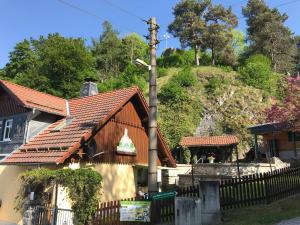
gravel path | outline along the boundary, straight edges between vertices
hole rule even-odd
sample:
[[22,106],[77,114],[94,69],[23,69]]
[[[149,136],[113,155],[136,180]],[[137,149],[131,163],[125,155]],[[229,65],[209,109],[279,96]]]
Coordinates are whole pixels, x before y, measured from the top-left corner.
[[276,224],[277,225],[300,225],[300,217],[296,218],[290,220],[286,220]]

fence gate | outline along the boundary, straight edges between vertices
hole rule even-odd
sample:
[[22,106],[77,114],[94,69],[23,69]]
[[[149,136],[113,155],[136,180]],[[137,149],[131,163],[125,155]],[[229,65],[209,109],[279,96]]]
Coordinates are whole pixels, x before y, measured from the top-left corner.
[[74,220],[74,214],[71,210],[56,208],[50,208],[42,206],[36,206],[32,208],[31,208],[25,212],[24,219],[24,225],[75,225]]

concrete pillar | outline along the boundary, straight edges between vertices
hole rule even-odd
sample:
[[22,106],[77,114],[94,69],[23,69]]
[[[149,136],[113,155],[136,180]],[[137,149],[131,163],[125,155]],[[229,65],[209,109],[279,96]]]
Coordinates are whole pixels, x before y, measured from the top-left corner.
[[219,190],[219,180],[207,180],[203,181],[199,181],[200,185],[200,196],[202,204],[202,225],[214,225],[220,223],[221,219],[220,203]]

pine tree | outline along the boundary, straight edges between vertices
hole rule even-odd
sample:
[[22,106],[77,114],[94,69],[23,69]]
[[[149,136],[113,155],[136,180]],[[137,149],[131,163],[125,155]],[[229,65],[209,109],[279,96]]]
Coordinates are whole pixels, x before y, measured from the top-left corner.
[[284,25],[284,23],[289,17],[285,14],[281,14],[277,9],[273,9],[269,8],[263,0],[249,0],[246,7],[243,8],[243,15],[247,18],[247,22],[248,28],[247,27],[248,38],[250,45],[249,49],[251,53],[263,54],[267,56],[271,59],[273,68],[275,71],[284,72],[291,70],[294,66],[295,44],[293,38],[292,33],[289,28]]
[[180,42],[183,47],[190,47],[194,49],[195,53],[195,64],[199,67],[199,52],[200,48],[204,47],[204,41],[205,23],[204,14],[211,2],[210,0],[202,0],[198,1],[194,0],[183,0],[175,6],[173,10],[173,14],[175,17],[174,21],[169,25],[168,30],[174,37],[179,37]]
[[210,4],[207,11],[204,16],[205,20],[206,27],[204,35],[204,41],[206,48],[210,49],[212,57],[212,65],[215,65],[216,57],[227,59],[231,58],[232,62],[229,64],[234,64],[234,52],[231,45],[233,37],[232,32],[233,28],[237,26],[238,23],[237,18],[232,12],[231,8],[226,9],[221,5],[212,5]]

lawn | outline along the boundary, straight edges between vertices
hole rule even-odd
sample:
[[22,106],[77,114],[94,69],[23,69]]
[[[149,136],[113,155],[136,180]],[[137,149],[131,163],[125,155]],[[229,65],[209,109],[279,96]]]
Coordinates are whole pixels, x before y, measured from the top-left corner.
[[292,197],[267,205],[257,206],[239,209],[231,210],[227,210],[223,212],[223,217],[226,222],[223,222],[222,225],[270,225],[275,224],[280,221],[297,217],[300,217],[300,195]]

